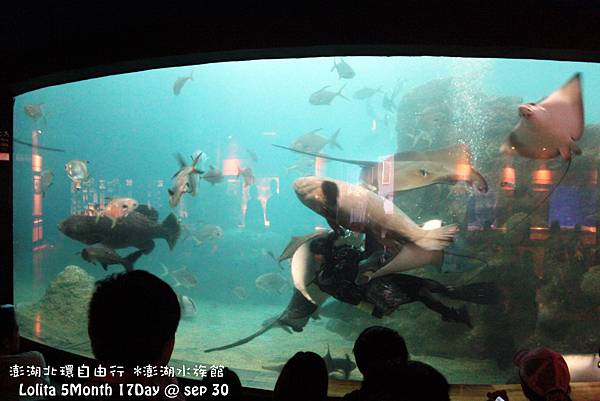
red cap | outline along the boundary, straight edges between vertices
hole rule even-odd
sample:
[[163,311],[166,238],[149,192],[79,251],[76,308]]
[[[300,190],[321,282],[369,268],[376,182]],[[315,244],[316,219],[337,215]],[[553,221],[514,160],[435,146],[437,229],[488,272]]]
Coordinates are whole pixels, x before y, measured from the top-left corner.
[[569,385],[570,381],[570,374],[567,364],[562,355],[547,348],[538,348],[531,351],[519,351],[513,358],[514,362],[519,368],[519,374],[522,382],[534,392],[540,396],[544,396],[550,392],[556,390],[560,390],[568,394],[570,389]]

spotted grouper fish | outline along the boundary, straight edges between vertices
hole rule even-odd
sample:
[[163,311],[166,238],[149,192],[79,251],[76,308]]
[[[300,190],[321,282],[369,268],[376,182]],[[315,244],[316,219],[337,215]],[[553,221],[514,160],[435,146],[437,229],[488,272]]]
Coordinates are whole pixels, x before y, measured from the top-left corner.
[[139,205],[137,208],[118,220],[114,226],[108,217],[102,217],[96,222],[96,216],[73,215],[59,223],[58,228],[61,232],[70,238],[88,245],[100,243],[114,249],[130,247],[135,247],[149,253],[155,246],[154,239],[159,238],[165,239],[172,251],[180,235],[180,227],[175,215],[171,214],[161,223],[158,222],[158,212],[154,209],[145,205]]

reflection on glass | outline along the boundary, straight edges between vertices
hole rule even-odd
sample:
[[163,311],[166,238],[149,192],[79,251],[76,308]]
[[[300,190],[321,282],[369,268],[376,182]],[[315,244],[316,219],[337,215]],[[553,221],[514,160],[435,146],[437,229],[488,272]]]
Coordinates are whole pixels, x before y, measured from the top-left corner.
[[[93,244],[103,244],[124,257],[139,249],[144,251],[134,265],[164,278],[181,297],[197,307],[187,308],[177,334],[173,364],[222,364],[237,370],[246,386],[272,388],[278,373],[267,368],[280,364],[300,349],[339,359],[351,358],[354,339],[365,327],[377,324],[392,327],[403,335],[414,358],[434,364],[454,383],[503,383],[511,377],[513,352],[539,343],[566,354],[591,354],[600,344],[600,302],[598,172],[600,141],[600,70],[592,64],[529,60],[408,57],[343,57],[356,73],[343,78],[331,70],[332,58],[265,60],[194,65],[194,80],[176,81],[189,76],[190,66],[124,74],[45,88],[16,97],[14,112],[14,283],[22,334],[59,348],[90,355],[86,323],[87,305],[94,281],[124,268],[113,264],[105,270],[82,259],[82,250]],[[349,258],[333,268],[311,251],[310,243],[326,236],[333,229],[341,235],[332,251]],[[301,299],[317,302],[319,319],[281,320],[288,305],[302,311]],[[550,98],[543,106],[553,119],[549,127],[566,126],[572,135],[536,125],[541,106],[529,102]],[[331,372],[332,377],[360,379],[359,371]],[[348,292],[341,291],[338,273],[348,274]],[[177,206],[169,206],[170,190],[181,196]],[[555,107],[556,93],[564,97],[568,108]],[[586,113],[580,116],[579,97]],[[284,332],[282,326],[302,331]],[[200,155],[195,171],[192,160]]]

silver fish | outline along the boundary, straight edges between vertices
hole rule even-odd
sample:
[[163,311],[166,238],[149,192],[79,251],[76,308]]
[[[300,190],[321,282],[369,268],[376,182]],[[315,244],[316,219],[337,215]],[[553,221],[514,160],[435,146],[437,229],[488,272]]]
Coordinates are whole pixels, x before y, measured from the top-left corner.
[[328,139],[316,133],[322,129],[320,128],[304,134],[303,134],[297,138],[291,145],[291,149],[301,151],[303,152],[316,153],[320,152],[324,147],[328,145],[337,147],[338,149],[342,150],[342,148],[337,141],[340,130],[339,129]]
[[375,89],[370,87],[366,87],[357,91],[353,94],[353,98],[359,100],[363,100],[371,97],[377,93],[383,93],[380,88]]
[[97,243],[89,246],[82,251],[81,255],[83,259],[93,264],[97,262],[102,266],[104,270],[107,270],[107,266],[116,264],[123,265],[127,271],[132,271],[134,268],[134,264],[140,256],[144,253],[142,250],[138,250],[125,257],[121,257],[115,250],[101,243]]
[[42,107],[45,103],[41,103],[37,104],[28,104],[24,106],[24,110],[25,114],[35,122],[41,121],[42,124],[45,128],[47,125],[47,115],[44,111]]
[[255,283],[256,287],[262,290],[267,291],[273,291],[278,293],[282,293],[289,285],[289,283],[281,274],[277,273],[266,273],[261,275],[256,278]]
[[191,193],[192,197],[196,195],[197,185],[197,179],[196,175],[202,175],[204,172],[196,168],[197,162],[201,159],[202,153],[199,153],[196,157],[192,159],[192,165],[188,166],[181,154],[177,153],[175,156],[180,165],[180,169],[173,175],[174,183],[173,187],[168,190],[169,196],[169,203],[171,207],[176,207],[179,203],[181,196],[185,193]]
[[53,185],[54,173],[50,170],[45,170],[41,172],[39,184],[40,186],[40,191],[43,197],[46,193],[49,188],[49,187]]
[[79,190],[81,189],[81,183],[89,180],[90,176],[88,170],[88,161],[78,160],[71,160],[65,164],[65,170],[68,176],[75,184],[76,189]]
[[336,70],[340,79],[342,78],[349,79],[353,78],[355,75],[355,73],[351,66],[345,62],[341,57],[340,60],[337,64],[334,57],[334,64],[331,70],[332,72]]
[[179,269],[175,270],[170,270],[167,266],[162,263],[160,263],[164,273],[159,276],[164,277],[169,276],[175,283],[172,287],[177,287],[182,286],[185,288],[195,288],[198,284],[198,278],[193,272],[189,271],[187,267],[183,267]]
[[349,99],[342,95],[342,90],[344,89],[345,85],[337,92],[328,91],[327,88],[330,86],[328,85],[311,94],[309,98],[309,102],[313,105],[330,105],[333,99],[339,96],[349,101]]

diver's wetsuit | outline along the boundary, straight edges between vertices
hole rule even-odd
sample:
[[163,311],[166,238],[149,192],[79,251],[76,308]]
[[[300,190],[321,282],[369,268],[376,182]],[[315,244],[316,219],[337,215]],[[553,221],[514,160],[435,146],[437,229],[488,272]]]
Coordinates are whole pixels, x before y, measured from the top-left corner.
[[363,256],[363,252],[349,245],[336,246],[330,257],[327,257],[322,269],[319,273],[315,282],[322,291],[345,303],[357,305],[364,301],[365,291],[365,287],[356,285],[355,280],[358,273],[358,264]]
[[376,278],[364,285],[355,285],[355,280],[358,273],[358,264],[364,257],[363,252],[349,245],[334,247],[332,258],[328,258],[316,281],[320,289],[343,302],[355,305],[365,301],[374,305],[372,316],[379,317],[393,313],[400,305],[420,301],[429,308],[441,314],[444,320],[460,322],[470,325],[466,311],[458,310],[447,306],[434,298],[433,293],[438,293],[452,298],[452,287],[447,287],[433,280],[402,274],[392,274]]

